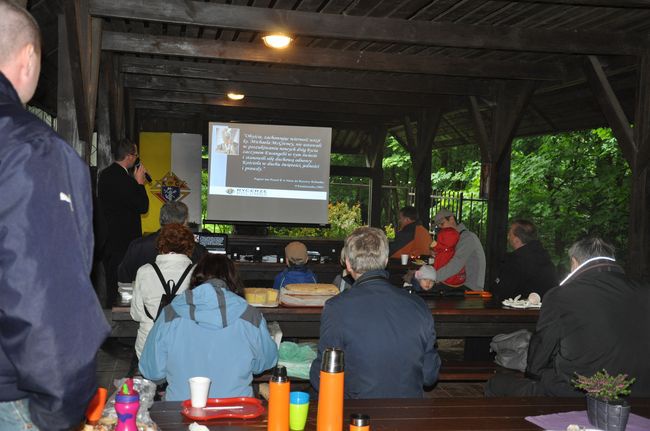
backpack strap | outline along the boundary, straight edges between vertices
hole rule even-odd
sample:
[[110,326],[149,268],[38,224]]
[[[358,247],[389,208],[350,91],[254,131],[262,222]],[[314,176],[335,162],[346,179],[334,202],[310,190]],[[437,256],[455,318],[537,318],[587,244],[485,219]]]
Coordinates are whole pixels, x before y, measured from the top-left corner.
[[[194,265],[190,261],[190,263],[186,268],[176,283],[172,280],[166,280],[157,264],[154,262],[151,264],[159,279],[161,283],[165,293],[161,296],[161,300],[166,295],[171,298],[177,295],[177,293],[185,279]],[[164,307],[159,306],[158,312],[157,312],[155,317],[150,313],[145,304],[144,309],[145,313],[151,320],[155,321],[161,312]]]

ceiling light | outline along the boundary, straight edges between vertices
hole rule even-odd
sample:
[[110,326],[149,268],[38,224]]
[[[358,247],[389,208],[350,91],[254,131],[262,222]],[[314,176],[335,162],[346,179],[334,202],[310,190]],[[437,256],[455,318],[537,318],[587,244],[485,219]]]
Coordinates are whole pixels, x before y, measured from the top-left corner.
[[285,34],[279,33],[271,34],[262,37],[264,44],[269,47],[277,49],[283,49],[287,47],[291,43],[293,39]]
[[238,101],[244,99],[245,95],[240,93],[230,92],[228,94],[227,92],[227,97],[232,100]]

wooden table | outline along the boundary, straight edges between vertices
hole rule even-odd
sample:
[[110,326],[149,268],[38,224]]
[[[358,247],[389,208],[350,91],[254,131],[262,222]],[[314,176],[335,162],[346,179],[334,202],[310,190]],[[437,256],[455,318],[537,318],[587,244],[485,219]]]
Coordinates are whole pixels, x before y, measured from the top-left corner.
[[[478,431],[501,431],[506,430],[537,431],[542,429],[525,420],[525,416],[531,416],[587,409],[585,398],[539,398],[449,398],[358,400],[346,400],[344,410],[344,430],[348,430],[346,418],[352,413],[363,413],[371,416],[371,430],[376,431],[417,431],[421,430]],[[151,417],[163,431],[186,431],[190,422],[180,414],[180,402],[158,402],[151,408]],[[202,423],[213,431],[226,431],[265,430],[267,426],[265,414],[256,420],[221,420]],[[632,400],[632,413],[650,418],[650,398]],[[306,431],[316,430],[316,402],[311,402]]]
[[[497,334],[511,332],[521,329],[534,330],[540,310],[506,309],[500,305],[480,298],[471,297],[469,298],[444,298],[426,301],[434,318],[437,336],[442,338],[491,337]],[[276,308],[260,308],[267,321],[279,321],[284,337],[297,338],[319,338],[321,307],[287,307],[281,306]],[[134,337],[137,331],[137,324],[131,320],[128,307],[124,306],[106,310],[107,317],[112,324],[112,337]]]

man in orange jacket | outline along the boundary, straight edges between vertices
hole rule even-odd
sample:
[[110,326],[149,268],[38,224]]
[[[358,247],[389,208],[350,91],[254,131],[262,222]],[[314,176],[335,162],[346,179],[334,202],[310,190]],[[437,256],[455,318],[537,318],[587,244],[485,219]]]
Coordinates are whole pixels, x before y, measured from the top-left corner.
[[391,258],[399,258],[401,254],[408,254],[412,256],[429,255],[431,251],[429,247],[432,241],[431,236],[428,231],[417,219],[417,213],[415,208],[411,206],[406,206],[401,209],[399,215],[399,230],[396,234],[395,239],[390,245],[389,254]]

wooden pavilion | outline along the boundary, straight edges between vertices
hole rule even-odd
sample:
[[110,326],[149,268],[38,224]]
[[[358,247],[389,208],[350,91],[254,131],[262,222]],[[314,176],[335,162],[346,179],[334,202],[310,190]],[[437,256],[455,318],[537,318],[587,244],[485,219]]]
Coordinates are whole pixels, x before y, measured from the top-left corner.
[[[207,121],[232,121],[333,127],[333,152],[365,155],[367,168],[332,167],[332,174],[362,176],[371,178],[370,223],[378,226],[381,208],[382,158],[386,134],[391,134],[410,152],[416,177],[416,206],[423,220],[428,222],[431,203],[431,151],[435,148],[467,144],[479,145],[482,159],[482,188],[488,200],[488,267],[494,267],[505,251],[507,224],[511,144],[513,137],[606,126],[611,127],[632,170],[629,229],[629,269],[634,277],[648,277],[650,270],[650,130],[650,0],[89,0],[21,0],[41,24],[43,35],[43,74],[33,104],[57,117],[59,131],[89,163],[91,158],[93,132],[97,132],[96,163],[99,170],[110,163],[110,142],[124,136],[136,137],[139,131],[162,131],[207,134]],[[286,51],[265,48],[260,37],[281,30],[295,39]],[[236,102],[224,97],[230,90],[246,94],[244,101]]]

